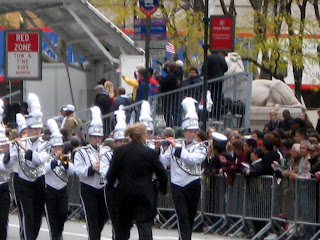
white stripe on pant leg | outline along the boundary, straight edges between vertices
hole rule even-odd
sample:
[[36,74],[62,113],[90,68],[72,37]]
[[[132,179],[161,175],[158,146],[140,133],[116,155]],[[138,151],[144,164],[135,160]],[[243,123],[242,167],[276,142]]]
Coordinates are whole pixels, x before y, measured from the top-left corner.
[[22,216],[23,231],[23,232],[25,240],[27,240],[26,232],[25,221],[25,215],[23,205],[21,200],[20,198],[19,205],[21,206]]
[[[104,199],[106,207],[109,217],[111,223],[112,231],[112,240],[114,235],[115,237],[115,232],[112,221],[110,213],[107,202],[107,196],[106,191],[107,193],[106,188],[104,188]],[[114,205],[113,207],[115,207]]]
[[[18,206],[19,204],[17,200],[15,188],[13,186],[14,200],[18,209],[18,216],[19,222],[19,226],[23,229],[22,217],[20,211],[19,207]],[[20,236],[20,229],[19,231],[19,238]],[[24,236],[24,233],[23,234]]]
[[47,203],[46,202],[44,206],[46,217],[47,222],[49,233],[50,239],[54,238],[52,236],[52,232],[50,224],[49,216],[47,207]]
[[86,215],[86,210],[84,202],[81,193],[80,196],[80,200],[81,200],[84,212],[86,221],[86,224],[88,236],[88,240],[90,240],[89,228],[87,214]]

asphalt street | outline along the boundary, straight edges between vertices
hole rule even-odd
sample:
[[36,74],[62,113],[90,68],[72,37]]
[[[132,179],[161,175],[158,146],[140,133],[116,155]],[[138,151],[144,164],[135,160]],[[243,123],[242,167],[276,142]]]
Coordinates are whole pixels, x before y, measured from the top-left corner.
[[[78,239],[76,240],[88,239],[87,235],[86,226],[85,222],[67,221],[65,225],[63,236],[65,240],[73,240]],[[177,230],[156,229],[156,227],[153,231],[153,240],[178,240],[178,234]],[[10,215],[9,218],[8,240],[19,240],[19,221],[17,215]],[[211,234],[205,235],[198,233],[194,233],[192,239],[193,240],[229,240],[232,238],[228,238],[219,236],[215,236]],[[47,219],[43,218],[42,226],[39,235],[37,239],[41,240],[45,240],[49,239],[49,233],[46,220]],[[111,225],[106,224],[103,230],[101,240],[112,240],[111,236]],[[130,239],[134,240],[138,240],[138,233],[135,227],[131,231],[131,235]]]

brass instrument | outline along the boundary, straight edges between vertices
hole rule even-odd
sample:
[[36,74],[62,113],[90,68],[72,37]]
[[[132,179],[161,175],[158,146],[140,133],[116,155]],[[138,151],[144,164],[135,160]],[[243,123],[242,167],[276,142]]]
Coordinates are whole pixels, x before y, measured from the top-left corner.
[[67,155],[62,154],[63,155],[59,155],[61,156],[57,159],[64,165],[67,165],[70,160],[70,157]]

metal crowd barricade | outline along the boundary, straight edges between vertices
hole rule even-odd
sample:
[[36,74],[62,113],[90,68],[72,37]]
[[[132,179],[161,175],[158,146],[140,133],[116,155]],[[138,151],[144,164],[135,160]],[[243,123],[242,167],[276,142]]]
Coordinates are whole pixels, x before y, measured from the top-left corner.
[[80,218],[83,211],[83,210],[80,199],[80,182],[77,176],[75,175],[73,175],[73,176],[69,178],[68,187],[68,206],[69,210],[68,219],[71,219]]
[[265,223],[265,226],[252,238],[254,239],[259,238],[271,228],[271,219],[273,204],[272,198],[273,194],[274,185],[273,176],[261,176],[257,178],[248,178],[246,184],[245,211],[245,215],[244,219],[247,220],[260,221]]
[[204,229],[204,234],[208,233],[212,231],[215,233],[219,232],[220,228],[226,219],[226,191],[227,187],[226,182],[226,178],[221,175],[206,175],[203,177],[202,192],[203,197],[202,200],[202,209]]
[[244,212],[245,190],[245,178],[239,174],[236,174],[232,177],[234,178],[232,184],[228,184],[227,188],[226,203],[226,214],[227,220],[225,224],[227,227],[229,224],[229,228],[225,231],[223,235],[225,236],[231,233],[234,233],[234,231],[237,231],[237,227],[241,227],[244,223]]
[[[227,127],[234,128],[249,127],[250,121],[250,114],[252,82],[252,75],[249,73],[239,73],[232,75],[226,75],[222,77],[214,79],[208,81],[208,90],[210,91],[213,104],[212,108],[208,109],[208,124],[215,127],[220,131]],[[181,102],[186,96],[193,97],[200,104],[203,98],[202,83],[198,83],[192,85],[174,90],[169,92],[158,94],[149,98],[150,104],[155,111],[153,111],[154,117],[156,116],[163,115],[167,126],[173,127],[176,126],[181,126],[181,122],[183,118],[183,110],[181,106]],[[199,115],[201,120],[201,108],[199,108]]]

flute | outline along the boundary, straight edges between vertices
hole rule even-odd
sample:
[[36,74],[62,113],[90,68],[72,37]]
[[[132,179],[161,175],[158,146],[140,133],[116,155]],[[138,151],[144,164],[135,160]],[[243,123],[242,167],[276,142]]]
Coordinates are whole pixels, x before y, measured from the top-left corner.
[[[39,137],[45,135],[43,134],[39,134],[39,135],[24,137],[25,138],[20,138],[21,142],[22,141],[30,139]],[[0,143],[0,146],[7,145],[15,142],[15,140],[10,140],[12,141],[8,141]]]

